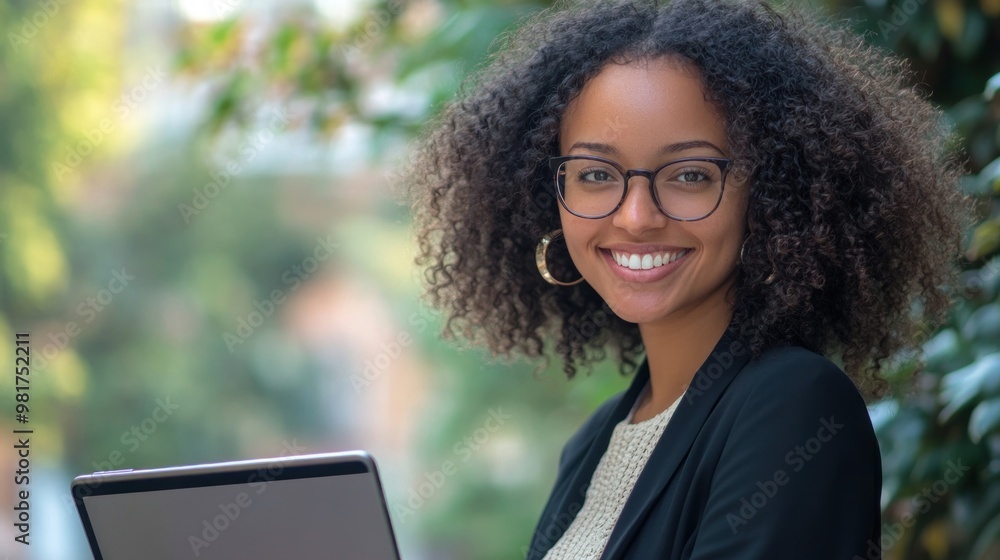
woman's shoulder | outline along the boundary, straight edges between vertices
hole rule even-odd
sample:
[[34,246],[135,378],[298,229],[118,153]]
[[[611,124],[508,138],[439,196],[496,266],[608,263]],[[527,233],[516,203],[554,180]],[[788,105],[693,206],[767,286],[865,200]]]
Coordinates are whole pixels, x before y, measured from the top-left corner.
[[765,350],[755,359],[750,360],[735,377],[722,398],[729,402],[727,407],[743,418],[780,423],[813,417],[834,417],[849,420],[873,438],[873,433],[866,403],[856,384],[841,367],[825,356],[801,346],[788,345]]
[[733,381],[734,388],[745,393],[762,391],[775,395],[826,397],[839,396],[864,406],[864,400],[854,381],[847,375],[843,369],[826,356],[800,346],[786,345],[765,350],[755,359],[749,360]]

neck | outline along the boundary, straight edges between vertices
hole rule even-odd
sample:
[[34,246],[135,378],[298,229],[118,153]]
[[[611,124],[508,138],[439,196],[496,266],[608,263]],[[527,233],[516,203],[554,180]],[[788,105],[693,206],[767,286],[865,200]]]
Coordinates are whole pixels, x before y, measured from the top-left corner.
[[657,409],[665,409],[686,391],[699,367],[706,361],[732,319],[734,311],[732,304],[721,298],[714,298],[690,313],[671,316],[668,321],[638,325],[646,351],[650,377],[650,391],[647,401]]

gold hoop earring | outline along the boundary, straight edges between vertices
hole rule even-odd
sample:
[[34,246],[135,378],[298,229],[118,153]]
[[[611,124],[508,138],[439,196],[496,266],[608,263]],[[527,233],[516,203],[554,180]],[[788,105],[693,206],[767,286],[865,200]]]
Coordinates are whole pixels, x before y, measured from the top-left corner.
[[571,282],[565,282],[555,279],[548,270],[546,259],[547,250],[552,241],[562,234],[562,229],[557,229],[543,236],[536,247],[535,255],[536,265],[541,275],[545,281],[553,285],[564,286],[573,286],[583,281],[583,277]]

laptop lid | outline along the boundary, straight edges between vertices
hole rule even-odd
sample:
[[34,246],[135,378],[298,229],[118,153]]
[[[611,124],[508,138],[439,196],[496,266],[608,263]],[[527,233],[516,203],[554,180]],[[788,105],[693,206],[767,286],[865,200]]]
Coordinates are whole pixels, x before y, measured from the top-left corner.
[[95,560],[170,560],[192,558],[202,560],[242,560],[250,558],[341,559],[400,559],[386,503],[373,458],[364,450],[141,470],[103,471],[76,477],[70,487]]

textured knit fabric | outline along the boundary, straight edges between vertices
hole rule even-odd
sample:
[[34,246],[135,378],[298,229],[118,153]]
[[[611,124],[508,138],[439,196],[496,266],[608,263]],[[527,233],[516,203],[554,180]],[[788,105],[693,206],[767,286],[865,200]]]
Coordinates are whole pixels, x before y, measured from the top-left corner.
[[597,466],[586,493],[584,505],[558,542],[548,551],[543,560],[599,560],[616,522],[641,472],[681,399],[679,398],[668,408],[654,417],[635,424],[631,423],[640,397],[626,418],[615,426],[606,451]]

